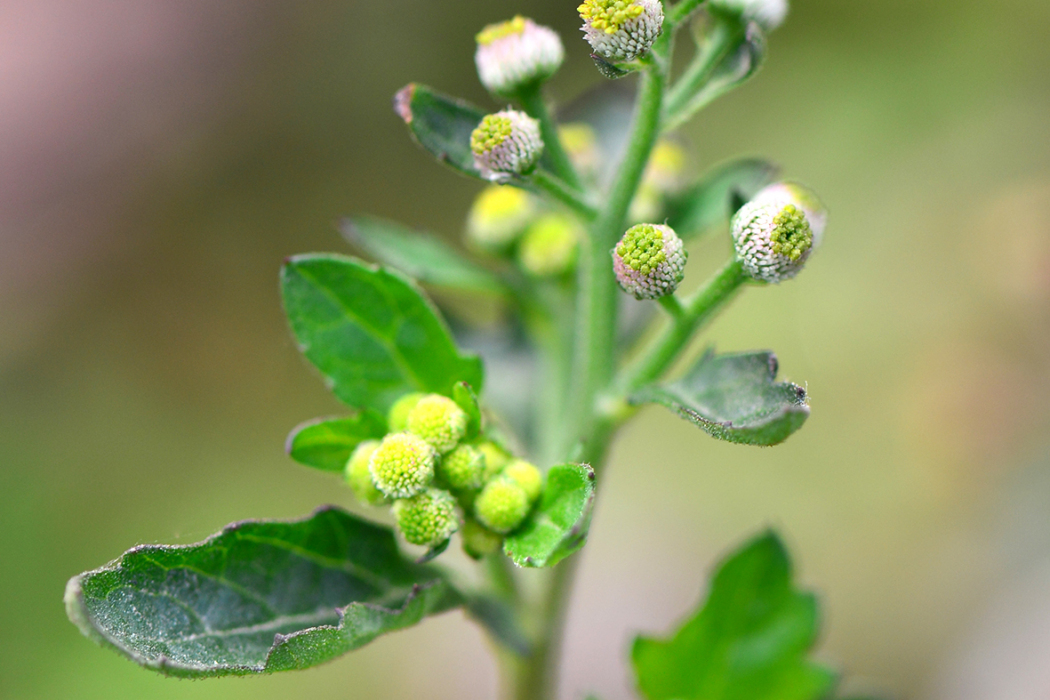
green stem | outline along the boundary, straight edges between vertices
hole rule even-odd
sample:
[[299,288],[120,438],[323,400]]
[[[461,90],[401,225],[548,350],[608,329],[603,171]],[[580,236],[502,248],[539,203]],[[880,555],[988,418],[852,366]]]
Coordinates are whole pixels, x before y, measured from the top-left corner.
[[[673,27],[681,22],[689,16],[693,11],[699,7],[703,0],[681,0],[667,12],[666,21]],[[665,24],[665,31],[668,29]]]
[[678,126],[694,112],[692,101],[706,84],[717,67],[734,47],[739,43],[743,28],[724,21],[717,21],[712,25],[711,32],[687,69],[670,90],[666,102],[665,128],[669,130]]
[[597,217],[598,213],[596,209],[584,200],[581,193],[554,175],[540,168],[538,168],[528,176],[528,180],[576,213],[586,221],[592,221]]
[[522,89],[518,94],[518,98],[527,114],[539,121],[545,151],[556,174],[572,187],[578,190],[582,187],[579,177],[562,143],[557,130],[557,126],[543,97],[541,83],[537,82]]
[[535,644],[528,658],[518,667],[513,699],[518,700],[547,700],[553,697],[556,689],[558,663],[560,655],[565,621],[571,591],[579,559],[578,554],[562,562],[550,572],[550,579],[538,611],[538,625]]

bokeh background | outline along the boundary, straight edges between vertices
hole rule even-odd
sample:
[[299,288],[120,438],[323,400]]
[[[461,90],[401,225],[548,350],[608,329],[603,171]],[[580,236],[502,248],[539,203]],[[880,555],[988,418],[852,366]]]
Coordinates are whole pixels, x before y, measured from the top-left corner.
[[[0,623],[0,696],[13,699],[494,697],[497,676],[481,634],[458,613],[447,614],[317,670],[271,677],[194,682],[164,679],[86,641],[66,619],[60,598],[67,577],[106,562],[136,543],[196,541],[236,518],[298,516],[325,502],[353,505],[336,481],[290,462],[282,438],[298,421],[340,410],[290,342],[279,304],[276,273],[284,255],[313,250],[347,250],[331,224],[339,215],[370,211],[455,238],[478,185],[441,168],[412,144],[389,106],[394,91],[413,79],[488,105],[472,69],[473,32],[519,11],[561,30],[570,56],[552,91],[565,100],[600,81],[578,36],[574,0],[314,1],[9,0],[0,4]],[[820,192],[832,211],[826,242],[799,279],[777,288],[750,290],[706,334],[721,350],[775,348],[785,377],[808,384],[814,412],[806,428],[780,448],[761,450],[718,443],[658,408],[644,412],[615,447],[571,612],[561,696],[633,697],[625,653],[633,633],[664,633],[698,600],[707,570],[719,554],[766,525],[778,526],[791,545],[802,579],[821,593],[827,616],[819,656],[843,669],[853,689],[931,700],[1050,698],[1050,179],[1050,2],[1003,0],[995,4],[949,0],[794,0],[789,22],[771,37],[768,64],[750,84],[714,105],[686,129],[697,171],[734,154],[765,155]],[[696,284],[727,255],[725,236],[714,236],[693,251],[687,284]]]

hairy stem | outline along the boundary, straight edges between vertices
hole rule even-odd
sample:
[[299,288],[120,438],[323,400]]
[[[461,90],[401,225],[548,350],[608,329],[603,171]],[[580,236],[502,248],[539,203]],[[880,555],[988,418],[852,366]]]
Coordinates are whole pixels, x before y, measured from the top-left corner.
[[547,193],[553,198],[565,205],[586,221],[592,221],[597,217],[598,213],[594,207],[584,200],[583,195],[577,190],[559,178],[541,168],[537,168],[528,178],[533,184]]
[[554,172],[563,180],[576,190],[581,189],[581,183],[578,175],[562,143],[557,130],[557,126],[543,97],[541,83],[535,83],[522,89],[518,94],[518,98],[527,114],[539,121],[545,151],[548,156]]
[[694,112],[692,101],[707,83],[714,71],[739,42],[744,28],[723,21],[715,21],[705,42],[698,50],[693,60],[684,73],[670,90],[666,102],[665,129],[673,129]]

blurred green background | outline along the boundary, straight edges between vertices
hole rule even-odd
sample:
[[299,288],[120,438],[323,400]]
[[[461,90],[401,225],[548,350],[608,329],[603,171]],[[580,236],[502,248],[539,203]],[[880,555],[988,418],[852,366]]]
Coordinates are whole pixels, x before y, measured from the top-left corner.
[[[551,91],[566,99],[601,81],[587,57],[572,0],[435,2],[107,1],[12,0],[0,8],[0,578],[0,697],[17,699],[494,697],[496,672],[481,634],[456,612],[390,637],[315,671],[262,678],[193,682],[164,679],[86,641],[66,619],[60,598],[67,577],[104,563],[136,543],[196,541],[237,518],[298,516],[325,502],[353,505],[336,481],[290,462],[281,449],[287,431],[302,420],[341,411],[288,338],[276,289],[282,257],[310,250],[347,250],[331,224],[339,215],[369,211],[455,237],[478,185],[439,167],[411,143],[389,104],[394,91],[413,80],[490,105],[473,72],[473,32],[520,11],[561,31],[569,58]],[[761,450],[719,443],[657,408],[644,412],[615,445],[569,620],[562,697],[632,698],[625,652],[635,632],[664,633],[699,598],[706,572],[719,553],[770,523],[790,541],[803,580],[821,592],[827,616],[820,657],[843,668],[850,688],[905,698],[1045,698],[1050,696],[1050,184],[1050,2],[1007,0],[994,4],[940,0],[795,0],[787,24],[771,36],[768,64],[752,82],[707,110],[685,130],[697,172],[733,154],[765,155],[820,192],[832,212],[825,244],[799,279],[776,288],[748,290],[705,336],[723,350],[771,348],[780,356],[783,377],[808,385],[814,413],[803,431],[779,448]],[[686,284],[696,284],[728,254],[727,238],[715,235],[693,250]]]

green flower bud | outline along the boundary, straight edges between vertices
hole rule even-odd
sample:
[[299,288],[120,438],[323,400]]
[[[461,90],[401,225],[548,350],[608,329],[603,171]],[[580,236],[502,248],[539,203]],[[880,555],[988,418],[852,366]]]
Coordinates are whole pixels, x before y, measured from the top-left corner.
[[541,494],[543,486],[543,475],[535,465],[523,460],[515,459],[503,469],[503,475],[516,483],[525,491],[530,503],[534,503]]
[[424,490],[433,480],[435,464],[437,456],[433,447],[419,436],[406,432],[388,434],[370,457],[369,471],[376,487],[387,496],[393,498],[408,498]]
[[460,530],[464,552],[476,560],[485,556],[498,552],[502,546],[503,540],[502,536],[484,527],[473,518],[466,517]]
[[530,225],[522,238],[518,251],[518,259],[523,269],[530,274],[539,277],[549,277],[562,275],[570,271],[574,265],[579,244],[580,234],[576,221],[572,218],[562,214],[554,213],[543,216]]
[[543,151],[544,146],[538,121],[519,111],[508,109],[497,113],[487,115],[472,133],[470,142],[476,165],[484,178],[494,182],[506,182],[514,177],[527,174],[533,170]]
[[680,188],[686,163],[686,153],[680,144],[670,139],[661,139],[655,146],[638,191],[629,211],[629,220],[638,222],[657,220],[663,217],[665,198]]
[[709,0],[708,5],[710,10],[716,12],[730,14],[739,18],[743,21],[754,21],[767,33],[779,27],[783,22],[788,12],[788,0]]
[[488,528],[500,534],[506,534],[518,527],[524,520],[530,508],[529,498],[525,490],[510,478],[500,476],[487,483],[474,502],[474,512],[479,521]]
[[779,182],[767,186],[756,194],[752,201],[762,203],[775,202],[783,205],[791,204],[803,211],[812,231],[814,249],[820,246],[827,223],[827,210],[814,191],[805,186],[795,182]]
[[458,521],[455,510],[455,501],[451,494],[443,490],[430,488],[410,498],[394,501],[393,510],[399,528],[406,541],[412,544],[433,547],[447,540],[458,528]]
[[589,177],[594,177],[597,173],[600,165],[601,157],[597,136],[592,126],[585,122],[574,122],[560,125],[558,129],[559,138],[573,165],[580,174]]
[[391,432],[401,432],[407,430],[407,424],[408,414],[425,394],[416,392],[405,395],[398,399],[391,407],[388,412],[388,430]]
[[486,483],[500,473],[505,466],[509,464],[512,458],[509,454],[493,442],[483,442],[477,446],[478,451],[484,456],[484,467],[483,482]]
[[485,459],[482,453],[475,447],[468,445],[459,445],[441,459],[437,467],[437,477],[455,491],[469,491],[481,488],[485,469]]
[[407,423],[408,431],[424,440],[440,453],[445,453],[453,449],[466,434],[468,419],[467,414],[450,398],[435,394],[429,394],[420,399],[408,414]]
[[777,283],[796,276],[810,255],[813,245],[813,237],[810,225],[803,211],[794,205],[780,202],[760,202],[752,201],[742,207],[733,218],[731,228],[737,255],[743,264],[746,273],[754,279],[771,283]]
[[604,58],[615,62],[630,61],[647,53],[662,30],[664,15],[660,0],[585,0],[577,9],[584,22],[582,30],[595,53]]
[[354,450],[345,467],[345,478],[355,495],[360,501],[374,505],[380,505],[386,501],[384,494],[376,488],[369,470],[370,459],[372,455],[381,444],[376,439],[360,443]]
[[493,94],[503,97],[514,97],[522,88],[547,79],[557,71],[564,59],[564,49],[558,34],[551,29],[519,15],[512,20],[488,26],[476,36],[477,46],[475,60],[481,82]]
[[467,240],[485,250],[498,252],[509,248],[525,229],[535,212],[536,207],[532,196],[524,190],[511,186],[491,185],[483,190],[474,201],[467,220]]
[[681,240],[669,226],[654,224],[639,224],[628,229],[613,251],[613,263],[617,280],[623,290],[639,299],[655,299],[672,294],[683,278],[687,255]]

